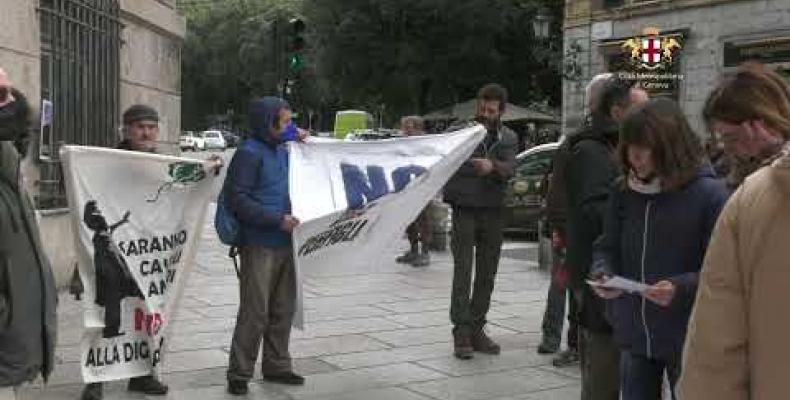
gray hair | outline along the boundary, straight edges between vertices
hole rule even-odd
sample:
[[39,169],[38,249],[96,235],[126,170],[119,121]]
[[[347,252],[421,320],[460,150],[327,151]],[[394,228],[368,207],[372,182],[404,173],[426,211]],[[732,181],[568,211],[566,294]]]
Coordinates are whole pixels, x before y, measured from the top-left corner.
[[607,81],[613,78],[615,74],[609,73],[600,73],[602,74],[595,75],[585,87],[585,96],[589,114],[594,113],[598,107],[601,99],[602,89]]

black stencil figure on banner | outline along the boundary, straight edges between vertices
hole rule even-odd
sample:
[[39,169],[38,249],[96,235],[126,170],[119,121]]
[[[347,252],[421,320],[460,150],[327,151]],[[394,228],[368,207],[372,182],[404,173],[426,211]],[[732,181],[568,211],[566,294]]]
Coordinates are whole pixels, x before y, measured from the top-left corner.
[[121,301],[127,297],[133,297],[144,298],[121,252],[112,239],[113,232],[121,226],[129,222],[130,211],[126,212],[121,220],[112,225],[108,224],[98,207],[96,201],[92,200],[86,203],[84,211],[84,224],[93,231],[94,263],[96,279],[96,294],[95,303],[105,308],[105,326],[103,330],[103,338],[110,338],[124,335],[120,332],[121,316]]

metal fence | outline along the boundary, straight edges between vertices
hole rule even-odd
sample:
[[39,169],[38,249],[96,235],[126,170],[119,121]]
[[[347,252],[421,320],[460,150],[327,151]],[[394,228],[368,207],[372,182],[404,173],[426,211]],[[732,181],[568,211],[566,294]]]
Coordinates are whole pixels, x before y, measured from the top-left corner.
[[41,99],[52,103],[53,119],[49,126],[42,127],[39,148],[39,156],[41,163],[41,175],[36,203],[39,209],[53,209],[67,206],[58,153],[59,147],[64,144],[72,144],[98,146],[111,146],[118,139],[120,84],[120,12],[117,0],[39,0],[38,12],[40,23],[41,45]]

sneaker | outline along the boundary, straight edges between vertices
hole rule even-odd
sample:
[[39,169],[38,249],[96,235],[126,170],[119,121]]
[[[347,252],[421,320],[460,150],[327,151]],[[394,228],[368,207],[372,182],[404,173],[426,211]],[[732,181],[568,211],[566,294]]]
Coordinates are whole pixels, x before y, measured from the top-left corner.
[[103,387],[102,383],[90,383],[85,386],[82,392],[80,399],[83,400],[103,400]]
[[303,385],[305,381],[305,378],[290,371],[286,372],[274,374],[264,374],[263,379],[270,382],[279,383],[289,385]]
[[480,329],[476,334],[472,336],[471,341],[474,351],[480,352],[482,353],[496,355],[500,354],[502,348],[498,344],[488,337],[484,331]]
[[405,264],[410,264],[414,262],[418,255],[417,253],[412,251],[409,251],[396,258],[396,262],[398,263]]
[[169,388],[151,375],[147,376],[131,378],[128,384],[127,390],[131,392],[136,392],[148,395],[166,395]]
[[468,360],[473,358],[473,354],[474,350],[471,343],[471,339],[466,336],[454,336],[454,354],[456,358],[463,360]]
[[552,360],[552,364],[556,367],[560,368],[574,365],[580,363],[580,356],[577,349],[567,349],[559,354],[559,355]]
[[430,255],[427,253],[423,253],[416,255],[411,263],[412,267],[425,267],[430,265]]
[[246,395],[248,392],[248,385],[247,381],[241,380],[228,380],[227,392],[232,395]]
[[554,345],[544,341],[545,342],[541,342],[537,349],[538,354],[554,354],[558,352],[559,350],[559,345]]

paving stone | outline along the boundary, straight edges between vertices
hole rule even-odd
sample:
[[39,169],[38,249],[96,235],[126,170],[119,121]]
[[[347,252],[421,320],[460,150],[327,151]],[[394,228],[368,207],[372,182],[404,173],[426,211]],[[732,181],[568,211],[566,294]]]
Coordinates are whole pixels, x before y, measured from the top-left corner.
[[408,347],[402,347],[382,350],[362,352],[321,357],[321,359],[342,369],[351,369],[363,367],[409,362],[440,357],[449,354],[452,350],[452,344],[449,340],[448,342]]
[[170,329],[170,333],[174,335],[190,334],[208,332],[232,331],[235,326],[235,315],[234,317],[210,318],[202,317],[201,319],[197,319],[184,321],[176,321],[167,329]]
[[374,306],[353,306],[351,307],[327,307],[310,309],[306,309],[304,313],[307,323],[325,321],[344,319],[352,319],[385,316],[391,314],[391,312]]
[[226,385],[226,376],[227,366],[213,368],[194,371],[190,371],[162,374],[161,380],[169,386],[171,390],[181,390],[199,388],[203,388],[213,386],[222,386]]
[[499,319],[490,321],[490,324],[520,332],[541,332],[542,318],[538,318],[534,315],[530,317],[516,317],[504,319]]
[[551,389],[530,394],[516,399],[520,400],[577,400],[580,398],[581,390],[581,385],[571,385],[561,388]]
[[443,310],[448,310],[449,308],[450,298],[445,299],[413,300],[401,302],[381,303],[375,306],[397,313],[412,313],[432,311]]
[[[416,345],[443,342],[445,342],[452,339],[451,327],[449,325],[445,327],[412,328],[393,331],[370,333],[366,335],[374,338],[396,347],[412,346]],[[495,326],[489,325],[488,330],[489,335],[495,339],[499,335],[516,333],[511,330]]]
[[306,381],[305,385],[300,387],[282,387],[281,390],[297,400],[311,396],[322,396],[335,393],[341,393],[358,391],[366,389],[401,385],[409,383],[427,381],[446,377],[437,372],[411,364],[404,363],[377,367],[348,370],[310,376]]
[[172,352],[178,352],[192,350],[210,349],[218,347],[222,345],[229,345],[232,338],[232,331],[226,331],[213,332],[191,333],[185,332],[174,334],[169,342],[169,346],[168,350]]
[[398,295],[387,293],[366,293],[362,294],[341,296],[323,296],[310,299],[304,299],[304,305],[306,309],[321,307],[332,307],[339,308],[352,306],[369,305],[386,302],[395,302],[408,300],[406,298]]
[[319,395],[300,396],[299,399],[304,400],[424,400],[429,398],[400,387],[391,387],[382,389],[375,389],[353,392],[348,392],[330,395],[323,394]]
[[379,341],[363,335],[345,335],[339,336],[312,339],[292,340],[290,346],[291,355],[295,358],[305,358],[325,355],[329,355],[380,350],[388,348],[388,346]]
[[228,362],[228,353],[218,349],[188,351],[180,352],[174,352],[166,353],[163,362],[162,372],[166,373],[190,371],[222,367],[226,367]]
[[[231,395],[226,391],[226,387],[224,386],[214,386],[206,388],[194,389],[171,390],[167,396],[148,396],[144,398],[147,400],[236,400],[240,397]],[[278,391],[269,388],[265,388],[260,384],[252,382],[249,385],[249,392],[246,398],[253,398],[259,400],[291,400],[291,397]]]
[[292,339],[304,339],[343,335],[385,331],[401,328],[404,326],[380,317],[378,318],[368,318],[330,321],[314,322],[306,322],[304,331],[292,331]]
[[[445,309],[441,311],[435,311],[415,313],[396,314],[383,317],[385,318],[411,328],[438,326],[448,326],[450,323],[449,311]],[[487,316],[489,320],[498,319],[505,319],[513,316],[510,315],[491,310]]]
[[413,384],[405,386],[414,391],[437,399],[448,400],[486,400],[494,398],[512,396],[568,386],[577,381],[535,368],[527,368],[496,373],[459,377],[437,380],[425,383]]
[[545,365],[549,365],[551,361],[551,357],[538,355],[537,352],[524,349],[504,351],[499,355],[489,355],[476,353],[472,360],[460,360],[449,354],[440,358],[418,361],[415,363],[451,376],[461,376],[478,374],[529,367],[535,367]]

